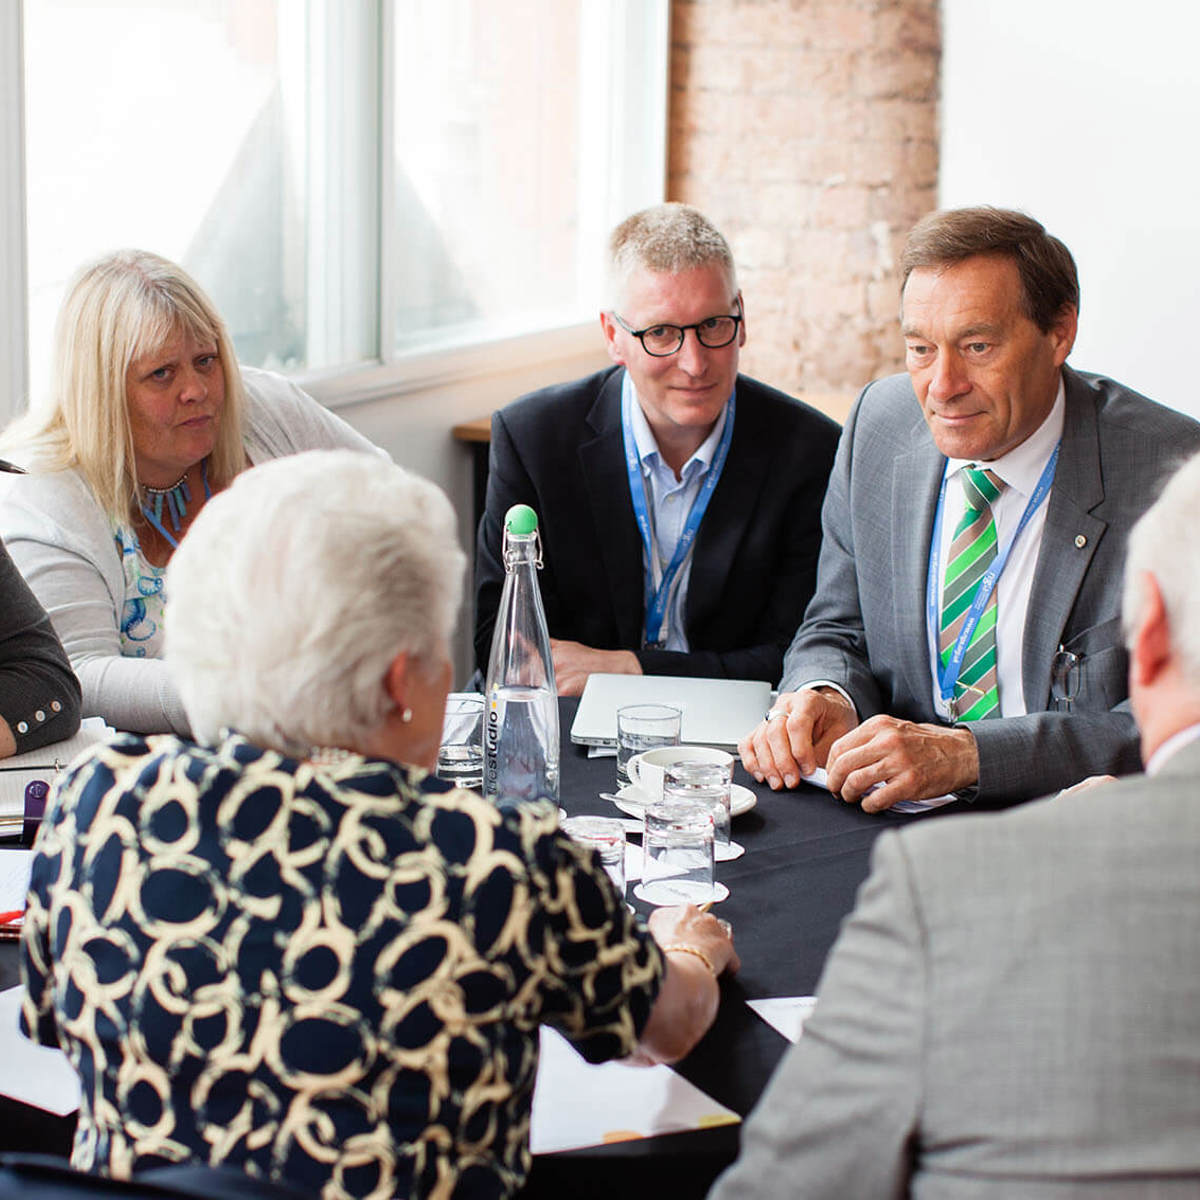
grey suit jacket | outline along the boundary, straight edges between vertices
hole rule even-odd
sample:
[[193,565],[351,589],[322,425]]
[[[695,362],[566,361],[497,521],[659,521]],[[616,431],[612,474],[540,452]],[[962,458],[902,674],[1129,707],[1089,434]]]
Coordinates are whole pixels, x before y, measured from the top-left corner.
[[[1025,716],[974,723],[980,758],[979,800],[1005,804],[1057,790],[1093,773],[1126,774],[1139,768],[1136,731],[1127,707],[1127,661],[1119,626],[1122,572],[1127,532],[1178,466],[1200,448],[1200,424],[1104,378],[1065,369],[1065,428],[1029,604],[1022,658]],[[793,690],[810,680],[830,679],[845,687],[863,719],[881,712],[916,721],[936,721],[924,608],[929,546],[944,461],[930,435],[906,374],[871,383],[861,394],[846,424],[823,510],[823,540],[816,593],[786,656],[780,690]],[[1073,715],[1049,712],[1051,661],[1060,644],[1082,656],[1081,678]]]
[[873,869],[825,967],[815,1013],[765,1091],[743,1134],[741,1160],[717,1183],[712,1200],[917,1197],[921,1200],[1065,1200],[1069,1197],[1200,1197],[1200,744],[1192,743],[1152,778],[1137,776],[1091,791],[996,814],[970,814],[885,833],[875,844]]

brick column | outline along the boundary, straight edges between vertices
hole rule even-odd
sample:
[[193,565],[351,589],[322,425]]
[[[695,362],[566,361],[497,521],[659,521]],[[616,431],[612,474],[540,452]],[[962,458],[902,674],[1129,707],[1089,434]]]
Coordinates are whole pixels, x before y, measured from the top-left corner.
[[747,308],[749,339],[741,361],[746,372],[791,392],[853,393],[871,378],[902,368],[895,261],[907,229],[936,204],[940,26],[937,0],[673,0],[668,197],[697,205],[731,240]]

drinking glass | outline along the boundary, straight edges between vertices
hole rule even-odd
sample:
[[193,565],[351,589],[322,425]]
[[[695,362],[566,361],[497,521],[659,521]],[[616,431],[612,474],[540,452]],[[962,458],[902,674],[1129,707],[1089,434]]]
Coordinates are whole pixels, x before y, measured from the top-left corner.
[[435,770],[437,777],[448,781],[459,787],[477,791],[481,790],[483,781],[483,736],[485,705],[483,696],[476,693],[452,693],[447,696],[442,737]]
[[619,707],[617,711],[617,775],[618,789],[630,784],[627,766],[629,759],[636,754],[658,747],[680,745],[682,710],[669,705],[644,703]]
[[563,819],[560,827],[572,840],[599,853],[604,869],[623,899],[625,892],[625,872],[626,832],[621,822],[615,819],[593,816],[576,816]]
[[635,896],[653,905],[700,904],[714,898],[713,870],[714,863],[713,821],[710,809],[690,802],[682,803],[665,799],[647,807],[644,818],[642,883],[634,889]]
[[730,841],[732,763],[677,761],[664,766],[663,800],[697,804],[711,813],[714,825],[714,839],[718,846],[729,847]]

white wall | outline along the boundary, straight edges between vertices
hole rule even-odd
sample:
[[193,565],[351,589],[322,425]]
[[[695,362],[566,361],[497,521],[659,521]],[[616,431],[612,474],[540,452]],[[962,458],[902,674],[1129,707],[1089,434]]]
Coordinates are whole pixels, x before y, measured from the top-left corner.
[[1111,376],[1172,407],[1200,416],[1196,358],[1200,329],[1200,5],[1169,0],[942,0],[944,33],[942,80],[940,202],[945,206],[990,203],[1029,211],[1070,247],[1081,272],[1081,323],[1072,365]]
[[[435,482],[447,492],[459,516],[459,539],[472,564],[474,556],[473,473],[470,447],[452,439],[453,426],[488,414],[525,393],[548,384],[580,377],[608,364],[598,321],[593,330],[581,331],[542,346],[534,359],[506,347],[483,347],[464,352],[470,363],[451,363],[443,375],[431,371],[421,387],[348,403],[336,388],[306,381],[307,388],[348,422],[391,454],[395,461]],[[473,670],[473,584],[468,576],[454,649],[456,683],[463,686]]]

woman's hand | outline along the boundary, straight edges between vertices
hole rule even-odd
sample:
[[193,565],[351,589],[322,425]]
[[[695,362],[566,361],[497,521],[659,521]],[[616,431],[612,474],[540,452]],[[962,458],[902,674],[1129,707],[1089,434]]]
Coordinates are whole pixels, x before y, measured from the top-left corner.
[[667,959],[667,971],[633,1061],[646,1064],[678,1061],[690,1051],[711,1026],[719,1004],[718,976],[726,972],[736,972],[740,964],[731,936],[716,918],[693,905],[658,909],[650,916],[649,927]]

